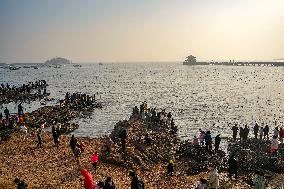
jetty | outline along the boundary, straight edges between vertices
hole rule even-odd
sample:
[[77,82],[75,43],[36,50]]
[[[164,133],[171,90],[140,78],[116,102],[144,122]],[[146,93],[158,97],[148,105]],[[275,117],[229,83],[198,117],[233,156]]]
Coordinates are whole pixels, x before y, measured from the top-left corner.
[[215,65],[232,66],[274,66],[272,67],[284,66],[284,61],[235,61],[233,60],[220,62],[215,61],[217,62],[212,61],[208,62],[204,61],[205,62],[198,62],[194,56],[192,55],[189,56],[185,58],[187,59],[184,62],[183,60],[183,65],[188,65],[192,66],[199,65]]

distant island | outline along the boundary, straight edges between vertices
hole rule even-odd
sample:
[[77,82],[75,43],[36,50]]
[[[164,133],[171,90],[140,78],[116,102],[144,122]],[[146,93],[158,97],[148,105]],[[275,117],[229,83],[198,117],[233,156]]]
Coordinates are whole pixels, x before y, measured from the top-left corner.
[[62,65],[67,64],[71,64],[71,61],[67,59],[60,57],[56,57],[54,58],[53,58],[49,60],[45,61],[45,64]]

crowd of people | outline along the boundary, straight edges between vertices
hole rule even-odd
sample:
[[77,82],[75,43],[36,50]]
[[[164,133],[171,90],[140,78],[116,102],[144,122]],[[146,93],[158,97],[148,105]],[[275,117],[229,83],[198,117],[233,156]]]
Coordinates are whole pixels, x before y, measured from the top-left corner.
[[98,103],[96,103],[96,95],[90,95],[83,93],[74,93],[70,94],[68,91],[65,95],[65,98],[62,100],[60,100],[60,105],[63,106],[70,106],[74,108],[80,108],[78,109],[88,106],[93,106],[98,108],[102,108],[102,105]]
[[[33,82],[29,82],[20,86],[17,86],[6,83],[7,84],[2,83],[0,86],[0,104],[9,103],[9,102],[18,101],[24,101],[29,99],[33,99],[41,95],[42,96],[47,95],[46,88],[47,84],[45,80],[40,80]],[[32,94],[32,93],[34,90],[38,90],[36,93]],[[40,90],[43,89],[43,92]]]
[[[133,117],[150,123],[156,127],[165,127],[171,130],[173,134],[177,134],[177,126],[175,125],[172,113],[164,110],[157,112],[155,108],[149,109],[145,100],[140,106],[139,110],[136,105],[133,109]],[[39,127],[28,134],[28,130],[23,119],[24,112],[21,102],[18,106],[18,115],[11,116],[6,106],[4,112],[4,116],[0,112],[0,128],[13,126],[15,124],[19,126],[24,134],[25,132],[24,139],[28,136],[35,139],[37,148],[44,148],[42,137],[42,133],[44,132],[45,123],[41,122]],[[213,142],[211,131],[204,131],[200,128],[198,137],[194,136],[192,143],[193,146],[200,146],[211,152],[218,152],[222,139],[220,134],[216,135]],[[107,177],[106,180],[95,183],[91,175],[86,168],[82,168],[81,173],[84,179],[84,185],[85,189],[115,189],[115,184],[111,177]],[[95,150],[90,159],[90,163],[95,172],[97,170],[101,156],[109,157],[112,151],[112,146],[114,142],[111,137],[106,137],[102,148],[99,152]],[[199,183],[196,187],[196,189],[219,188],[219,176],[217,166],[212,166],[208,175],[208,180],[204,178],[201,178]],[[74,93],[72,94],[66,93],[66,94],[63,106],[69,103],[81,103],[86,104],[91,103],[95,100],[95,96],[90,96],[83,94]],[[271,139],[271,155],[277,157],[278,145],[283,142],[284,134],[284,128],[275,127],[273,130],[273,136]],[[250,129],[246,124],[244,127],[240,127],[236,124],[232,127],[233,141],[237,143],[238,133],[240,143],[246,143],[249,139]],[[84,154],[84,144],[77,139],[74,135],[72,135],[69,144],[71,151],[79,165],[81,165],[80,157],[83,152]],[[253,131],[254,139],[261,141],[262,140],[269,140],[270,138],[269,126],[260,126],[256,123],[252,129]],[[238,161],[232,152],[229,156],[227,164],[228,166],[228,177],[237,179],[238,175]],[[51,130],[52,138],[55,146],[60,148],[60,138],[62,134],[60,130],[60,126],[54,123]],[[265,188],[266,179],[265,178],[263,172],[258,170],[255,172],[256,176],[253,180],[255,188]],[[145,187],[143,181],[139,179],[135,172],[131,172],[129,175],[131,179],[131,189],[141,189]],[[122,153],[126,150],[127,133],[127,129],[121,128],[119,135]],[[170,159],[166,167],[168,175],[173,176],[175,173],[175,165],[173,160]],[[152,139],[146,136],[145,137],[145,143],[150,144],[152,143]],[[17,180],[18,184],[23,182]]]

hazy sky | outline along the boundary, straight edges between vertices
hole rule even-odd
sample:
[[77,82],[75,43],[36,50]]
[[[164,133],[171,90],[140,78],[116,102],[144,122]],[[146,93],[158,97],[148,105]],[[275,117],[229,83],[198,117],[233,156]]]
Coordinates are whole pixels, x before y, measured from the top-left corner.
[[15,62],[42,62],[55,56],[61,56],[70,59],[74,62],[89,62],[106,61],[110,62],[137,61],[181,61],[189,54],[193,54],[200,60],[227,60],[231,59],[242,60],[269,60],[277,58],[284,58],[284,0],[145,0],[0,0],[0,61]]

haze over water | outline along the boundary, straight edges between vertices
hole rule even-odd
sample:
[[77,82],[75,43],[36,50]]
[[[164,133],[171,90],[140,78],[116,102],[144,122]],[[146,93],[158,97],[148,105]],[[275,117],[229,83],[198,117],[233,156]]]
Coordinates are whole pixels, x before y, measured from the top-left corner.
[[[275,119],[278,125],[283,125],[284,97],[284,67],[266,67],[208,66],[184,66],[180,64],[141,64],[124,64],[84,64],[79,68],[68,65],[59,69],[44,67],[37,69],[23,69],[12,71],[5,69],[0,69],[0,83],[20,84],[41,79],[45,79],[49,85],[46,91],[51,93],[50,97],[57,99],[50,104],[56,104],[58,100],[64,98],[65,92],[80,92],[90,94],[98,93],[98,98],[103,104],[103,109],[96,109],[90,118],[77,119],[80,125],[79,129],[74,132],[76,136],[86,136],[95,137],[103,135],[111,131],[115,123],[130,116],[132,109],[135,105],[139,106],[143,101],[147,101],[149,107],[163,108],[173,113],[175,121],[179,129],[179,134],[183,139],[190,138],[197,134],[199,128],[211,129],[214,137],[219,132],[223,136],[232,135],[228,123],[248,124],[252,126],[255,122],[268,124],[275,127]],[[40,101],[24,104],[25,111],[32,111],[40,106]],[[16,112],[15,104],[8,104],[12,112]],[[2,113],[4,108],[0,107]]]

